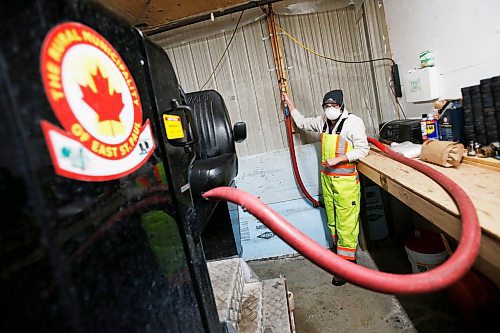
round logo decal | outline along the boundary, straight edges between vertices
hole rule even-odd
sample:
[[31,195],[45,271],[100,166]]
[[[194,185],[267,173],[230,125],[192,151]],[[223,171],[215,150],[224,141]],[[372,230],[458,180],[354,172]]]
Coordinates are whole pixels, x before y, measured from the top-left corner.
[[57,173],[72,178],[83,180],[106,180],[118,178],[132,172],[142,165],[152,153],[154,145],[151,129],[148,121],[143,125],[141,101],[133,77],[119,54],[105,38],[89,27],[79,23],[69,22],[58,25],[49,32],[44,41],[41,53],[41,75],[46,94],[52,108],[64,131],[46,121],[42,121],[42,126]]

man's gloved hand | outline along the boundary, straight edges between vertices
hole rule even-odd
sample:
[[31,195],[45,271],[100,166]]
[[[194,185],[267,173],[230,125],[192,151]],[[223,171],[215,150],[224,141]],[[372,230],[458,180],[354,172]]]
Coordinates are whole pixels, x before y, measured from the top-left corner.
[[284,101],[285,101],[289,108],[289,111],[291,111],[295,109],[295,106],[293,102],[289,96],[285,93],[282,93],[281,96]]

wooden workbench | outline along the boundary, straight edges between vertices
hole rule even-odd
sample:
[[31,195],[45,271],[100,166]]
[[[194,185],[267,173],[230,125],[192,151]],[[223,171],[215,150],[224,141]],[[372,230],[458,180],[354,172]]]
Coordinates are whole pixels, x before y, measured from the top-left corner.
[[[407,166],[382,155],[378,149],[373,146],[368,156],[359,161],[358,168],[360,172],[455,239],[459,240],[461,233],[461,222],[457,207],[447,192],[430,178]],[[486,159],[472,158],[467,157],[460,166],[453,168],[446,168],[428,163],[424,163],[448,176],[464,189],[470,197],[477,211],[482,230],[481,247],[475,267],[495,283],[500,289],[500,216],[500,166],[500,162],[490,158]]]

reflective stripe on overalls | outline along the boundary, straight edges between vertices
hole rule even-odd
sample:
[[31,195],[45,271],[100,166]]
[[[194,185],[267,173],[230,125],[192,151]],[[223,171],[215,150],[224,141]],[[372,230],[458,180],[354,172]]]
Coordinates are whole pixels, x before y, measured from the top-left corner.
[[347,118],[343,118],[339,124],[334,134],[328,134],[326,124],[321,135],[322,149],[322,168],[321,175],[323,194],[328,221],[328,225],[331,232],[334,243],[337,247],[337,254],[346,259],[351,260],[355,260],[356,251],[358,240],[359,229],[360,195],[359,177],[357,172],[355,163],[346,163],[330,167],[326,166],[326,160],[340,155],[344,155],[348,152],[354,149],[351,143],[344,137],[340,135],[344,123]]

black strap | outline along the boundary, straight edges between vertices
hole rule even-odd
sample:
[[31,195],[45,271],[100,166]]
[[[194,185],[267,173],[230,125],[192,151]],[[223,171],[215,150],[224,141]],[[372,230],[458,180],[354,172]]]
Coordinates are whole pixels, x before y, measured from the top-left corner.
[[341,132],[344,124],[348,117],[344,118],[343,118],[339,124],[336,130],[335,134],[339,135]]
[[328,121],[329,120],[325,121],[322,132],[325,133],[326,133],[328,126]]

